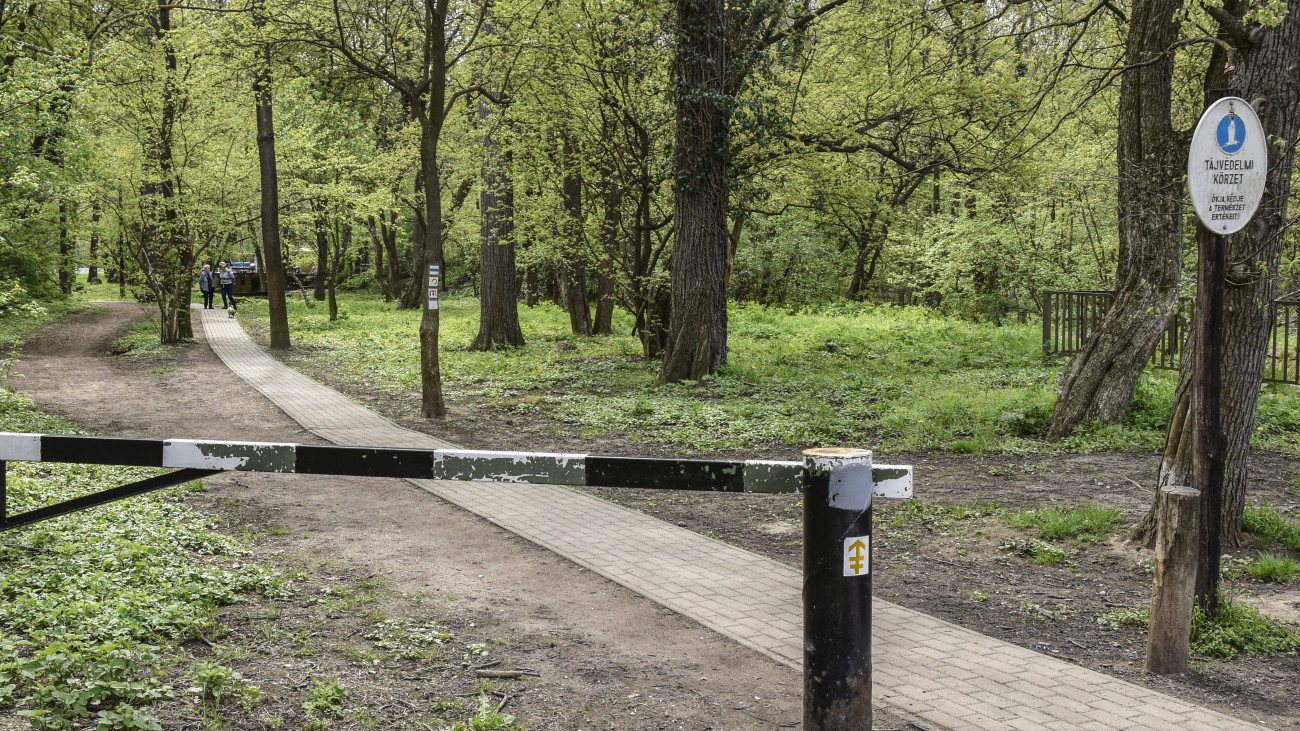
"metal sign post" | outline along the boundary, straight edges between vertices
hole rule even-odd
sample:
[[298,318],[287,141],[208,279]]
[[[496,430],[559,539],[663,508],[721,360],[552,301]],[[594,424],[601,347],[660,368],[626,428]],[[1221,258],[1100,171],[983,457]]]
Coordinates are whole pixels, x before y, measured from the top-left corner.
[[805,451],[804,518],[804,731],[847,731],[871,728],[872,708],[871,661],[871,551],[872,451],[858,449],[815,449]]
[[1200,544],[1195,595],[1201,598],[1203,609],[1212,614],[1217,610],[1217,588],[1221,556],[1220,533],[1226,445],[1221,420],[1221,395],[1223,336],[1222,332],[1226,262],[1226,236],[1244,229],[1257,210],[1265,187],[1268,162],[1266,139],[1260,120],[1248,102],[1238,97],[1225,97],[1211,103],[1198,122],[1189,147],[1188,185],[1193,207],[1200,222],[1198,229],[1198,301],[1196,331],[1197,339],[1193,387],[1193,488],[1200,492]]

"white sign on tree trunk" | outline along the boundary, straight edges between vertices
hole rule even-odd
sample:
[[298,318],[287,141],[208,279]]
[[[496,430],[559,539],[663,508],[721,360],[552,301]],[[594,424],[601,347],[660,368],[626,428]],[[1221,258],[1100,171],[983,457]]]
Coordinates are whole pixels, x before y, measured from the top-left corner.
[[1268,158],[1267,143],[1261,122],[1250,104],[1239,97],[1227,97],[1214,102],[1202,115],[1191,140],[1188,163],[1188,185],[1194,209],[1201,222],[1213,233],[1223,235],[1239,231],[1251,220],[1261,200],[1266,181]]

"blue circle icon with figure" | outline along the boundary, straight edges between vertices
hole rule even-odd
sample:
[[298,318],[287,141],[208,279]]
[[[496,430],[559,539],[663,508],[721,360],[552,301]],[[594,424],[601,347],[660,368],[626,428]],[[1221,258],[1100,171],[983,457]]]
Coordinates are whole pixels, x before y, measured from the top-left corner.
[[1217,144],[1221,151],[1229,155],[1237,154],[1241,149],[1246,139],[1245,126],[1241,119],[1236,115],[1230,106],[1230,112],[1222,118],[1217,127]]

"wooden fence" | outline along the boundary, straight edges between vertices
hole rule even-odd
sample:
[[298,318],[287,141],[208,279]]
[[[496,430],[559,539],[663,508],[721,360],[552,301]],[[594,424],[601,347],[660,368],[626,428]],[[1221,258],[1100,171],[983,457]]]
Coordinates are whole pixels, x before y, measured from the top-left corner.
[[[1072,291],[1052,290],[1043,292],[1042,348],[1046,355],[1071,355],[1078,352],[1088,337],[1110,308],[1114,295],[1108,291]],[[1273,323],[1263,381],[1300,385],[1300,299],[1278,299],[1273,305]],[[1195,304],[1191,297],[1179,300],[1177,311],[1159,342],[1151,360],[1152,367],[1171,370],[1179,369],[1181,349],[1194,324]]]

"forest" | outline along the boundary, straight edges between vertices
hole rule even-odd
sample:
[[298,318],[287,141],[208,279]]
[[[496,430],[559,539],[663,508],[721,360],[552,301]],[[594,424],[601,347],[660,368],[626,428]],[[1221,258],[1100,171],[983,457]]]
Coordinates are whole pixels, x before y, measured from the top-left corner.
[[[1300,243],[1291,183],[1300,124],[1300,0],[132,0],[0,0],[0,431],[299,442],[312,428],[225,358],[237,347],[394,427],[475,449],[781,460],[809,446],[865,446],[915,468],[917,498],[878,506],[875,592],[888,601],[1075,665],[1269,726],[1300,723],[1292,693],[1299,676],[1300,476]],[[793,728],[800,687],[732,647],[720,650],[625,583],[523,533],[431,507],[426,494],[392,482],[321,478],[308,487],[240,474],[44,524],[0,545],[0,706],[40,728],[228,728],[522,728],[534,728],[625,727],[640,707],[670,728]],[[1196,387],[1192,354],[1210,350],[1184,319],[1206,295],[1187,183],[1190,134],[1208,104],[1227,95],[1252,107],[1268,138],[1267,186],[1252,224],[1225,239],[1222,384]],[[1156,680],[1143,666],[1162,491],[1198,484],[1198,389],[1222,392],[1221,503],[1202,502],[1200,565],[1183,672]],[[664,528],[721,540],[784,576],[801,561],[800,495],[689,494],[592,487],[582,498]],[[1,463],[15,510],[152,475],[148,469]],[[235,262],[249,292],[226,314],[197,310],[200,272]],[[1055,326],[1068,327],[1073,348],[1048,347]],[[794,580],[779,619],[801,612]],[[1059,308],[1088,296],[1090,320]],[[585,513],[557,509],[579,534]]]
[[[194,283],[202,263],[255,262],[268,281],[272,348],[290,347],[284,292],[334,303],[336,290],[377,292],[400,309],[423,309],[420,332],[422,415],[443,416],[438,309],[426,308],[425,267],[440,266],[440,288],[480,300],[480,327],[473,350],[520,346],[519,308],[548,299],[565,309],[575,336],[610,334],[616,309],[628,314],[645,359],[662,359],[660,382],[698,381],[727,363],[728,302],[798,309],[843,300],[918,306],[961,319],[999,323],[1041,317],[1046,290],[1112,290],[1116,303],[1062,379],[1049,438],[1059,439],[1085,423],[1122,421],[1141,370],[1180,297],[1194,294],[1195,228],[1182,192],[1186,136],[1211,90],[1246,95],[1258,104],[1275,153],[1259,225],[1232,238],[1231,275],[1243,302],[1267,303],[1296,287],[1297,237],[1286,212],[1296,138],[1296,25],[1286,3],[1074,2],[744,2],[723,6],[700,2],[395,2],[17,3],[0,3],[0,253],[7,306],[71,293],[79,276],[112,283],[157,307],[160,342],[188,339]],[[1227,324],[1231,334],[1261,327]]]

